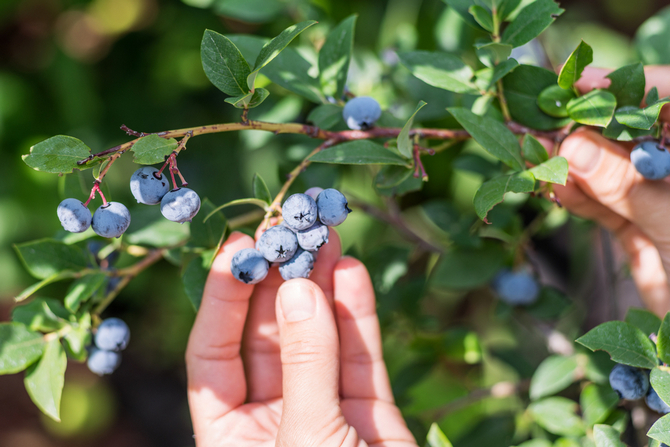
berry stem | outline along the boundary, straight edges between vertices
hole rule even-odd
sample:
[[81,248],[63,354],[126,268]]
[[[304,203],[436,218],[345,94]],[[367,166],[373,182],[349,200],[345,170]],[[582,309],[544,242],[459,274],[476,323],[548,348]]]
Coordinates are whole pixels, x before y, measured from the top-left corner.
[[88,205],[92,199],[96,198],[95,197],[96,192],[100,193],[101,198],[103,201],[103,206],[107,206],[107,201],[105,197],[100,188],[100,181],[96,179],[92,188],[89,196],[87,200],[84,204],[84,206],[88,207]]

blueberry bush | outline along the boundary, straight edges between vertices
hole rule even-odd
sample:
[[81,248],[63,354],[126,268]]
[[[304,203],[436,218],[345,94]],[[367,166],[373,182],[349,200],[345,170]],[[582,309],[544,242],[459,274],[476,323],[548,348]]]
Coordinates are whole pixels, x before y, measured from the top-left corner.
[[[252,234],[259,224],[267,229],[254,248],[237,253],[230,268],[242,282],[259,283],[271,268],[279,268],[284,278],[307,277],[332,226],[339,225],[346,252],[362,258],[370,271],[376,292],[395,397],[418,441],[433,447],[478,445],[539,447],[612,446],[670,443],[670,353],[670,322],[642,309],[630,308],[624,321],[608,321],[583,334],[585,308],[573,294],[542,282],[536,263],[534,242],[559,230],[570,219],[551,189],[567,180],[569,163],[557,154],[561,142],[580,126],[599,128],[608,139],[638,143],[630,159],[649,181],[670,175],[669,130],[659,119],[660,108],[670,101],[646,86],[642,61],[625,65],[609,73],[610,87],[582,93],[574,86],[597,53],[583,40],[552,71],[533,50],[565,10],[553,0],[443,0],[434,38],[457,26],[453,41],[436,44],[399,27],[378,53],[358,49],[356,36],[365,26],[354,14],[336,21],[326,10],[304,2],[284,15],[283,2],[267,2],[272,8],[235,9],[234,2],[218,2],[213,12],[249,23],[271,23],[274,37],[229,31],[217,21],[198,31],[200,57],[180,60],[190,70],[200,70],[218,90],[216,103],[232,119],[221,123],[195,122],[188,112],[164,125],[177,130],[121,128],[129,139],[106,148],[98,140],[57,134],[34,143],[22,161],[35,171],[59,176],[61,200],[40,218],[60,220],[63,230],[48,237],[14,244],[16,253],[35,282],[16,295],[10,321],[0,323],[0,374],[24,373],[25,388],[37,407],[58,422],[68,363],[85,361],[95,374],[109,374],[119,367],[131,330],[120,318],[103,318],[136,277],[160,263],[180,274],[185,296],[197,312],[208,270],[218,249],[233,229]],[[257,151],[247,158],[264,170],[244,178],[245,187],[228,188],[228,177],[206,166],[222,160],[212,153]],[[660,43],[641,30],[638,43],[643,62],[659,63]],[[127,174],[122,182],[137,203],[107,200],[123,187],[107,183],[116,168]],[[212,200],[197,190],[205,182],[228,191]],[[222,148],[214,135],[198,146],[196,136],[235,133]],[[631,423],[635,411],[647,412],[650,428]],[[264,155],[278,158],[268,170],[260,160]],[[668,26],[667,10],[653,19]]]

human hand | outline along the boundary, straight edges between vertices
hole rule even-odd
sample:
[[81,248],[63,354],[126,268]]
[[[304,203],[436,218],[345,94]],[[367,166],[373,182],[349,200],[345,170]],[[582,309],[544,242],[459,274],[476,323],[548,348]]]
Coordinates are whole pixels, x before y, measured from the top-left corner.
[[[569,136],[561,146],[559,154],[568,160],[570,173],[566,186],[556,186],[555,190],[562,203],[572,212],[582,217],[594,220],[614,233],[620,241],[630,260],[631,271],[643,301],[648,308],[661,316],[670,310],[670,288],[668,282],[670,267],[670,183],[667,179],[659,181],[646,180],[637,171],[630,161],[630,152],[634,144],[608,140],[594,130],[583,128]],[[670,66],[647,66],[645,70],[647,91],[656,85],[660,97],[670,96]],[[605,77],[610,70],[587,68],[576,85],[582,92],[609,86],[610,81]],[[660,115],[663,122],[670,122],[670,109],[664,108]]]
[[254,247],[253,238],[234,232],[228,239],[213,263],[187,349],[188,394],[196,442],[199,447],[230,446],[329,447],[417,447],[415,442],[395,404],[382,354],[380,330],[376,313],[374,291],[365,266],[355,259],[341,256],[340,240],[336,232],[331,230],[329,243],[322,247],[310,279],[296,279],[284,282],[274,267],[266,279],[254,286],[244,284],[233,277],[230,271],[231,258],[240,249]]

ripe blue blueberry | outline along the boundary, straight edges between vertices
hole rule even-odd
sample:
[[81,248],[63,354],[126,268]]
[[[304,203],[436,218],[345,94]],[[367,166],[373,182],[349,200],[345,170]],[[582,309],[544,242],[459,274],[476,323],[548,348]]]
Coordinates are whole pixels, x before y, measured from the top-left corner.
[[296,232],[297,241],[301,248],[308,251],[315,251],[319,249],[328,242],[329,230],[328,226],[325,225],[318,221],[312,227]]
[[88,229],[91,224],[92,217],[90,212],[83,202],[73,198],[69,198],[64,200],[58,205],[57,214],[63,228],[67,231],[75,233],[80,233]]
[[663,401],[650,384],[649,390],[645,398],[648,407],[654,411],[661,414],[666,414],[670,413],[670,406]]
[[158,177],[155,175],[160,171],[154,167],[148,166],[144,166],[135,171],[131,177],[130,184],[131,191],[138,203],[150,205],[155,205],[159,203],[163,197],[170,190],[170,186],[166,176],[162,174]]
[[670,154],[668,150],[655,141],[645,141],[635,146],[630,155],[631,162],[640,173],[646,178],[652,180],[656,180],[664,178],[670,174]]
[[188,188],[181,187],[170,191],[161,199],[161,212],[165,218],[171,221],[182,223],[191,221],[193,217],[197,214],[200,208],[201,204],[200,198],[196,192]]
[[121,236],[127,229],[130,224],[131,218],[129,211],[124,205],[118,202],[108,202],[107,205],[103,205],[98,208],[93,215],[91,225],[95,233],[103,237],[109,238]]
[[121,361],[121,357],[120,353],[112,351],[108,351],[96,348],[92,348],[88,356],[87,365],[89,369],[94,373],[101,376],[106,374],[110,374],[117,369]]
[[348,203],[346,198],[342,193],[335,189],[329,188],[321,192],[316,199],[319,220],[325,225],[330,226],[336,226],[344,222],[348,215],[352,210],[348,208]]
[[283,279],[288,281],[288,280],[296,278],[308,278],[314,266],[314,256],[308,251],[299,248],[294,255],[289,261],[282,263],[279,267],[279,271]]
[[290,196],[284,203],[282,207],[282,214],[285,222],[294,230],[303,230],[312,226],[317,219],[317,205],[313,198],[305,194],[298,193]]
[[646,372],[637,368],[621,364],[616,364],[609,375],[609,381],[611,386],[621,399],[634,400],[644,397],[647,393],[650,385]]
[[323,188],[317,187],[312,187],[305,191],[304,195],[305,194],[311,197],[316,201],[317,197],[323,190]]
[[504,270],[497,274],[492,283],[492,287],[503,302],[512,305],[529,305],[536,301],[539,294],[539,286],[535,278],[530,274],[524,271],[514,272],[508,270]]
[[345,105],[343,111],[343,117],[348,127],[353,130],[366,130],[372,127],[376,121],[381,117],[381,108],[378,102],[373,98],[365,96],[361,96],[349,100]]
[[125,322],[118,318],[109,318],[102,321],[102,322],[98,327],[95,336],[95,345],[99,348],[108,351],[119,351],[123,350],[127,347],[130,337],[130,332],[129,328]]
[[267,276],[269,269],[269,264],[260,251],[252,248],[246,248],[235,253],[231,262],[231,272],[235,278],[247,284],[255,284],[260,282]]
[[290,229],[282,225],[277,225],[264,232],[259,238],[256,244],[256,249],[270,262],[286,262],[293,256],[298,248],[298,241],[295,233]]

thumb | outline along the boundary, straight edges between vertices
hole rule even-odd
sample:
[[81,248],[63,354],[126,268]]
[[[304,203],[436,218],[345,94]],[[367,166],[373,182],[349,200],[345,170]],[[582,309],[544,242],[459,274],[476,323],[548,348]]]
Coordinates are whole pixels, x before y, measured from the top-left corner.
[[278,291],[277,309],[276,313],[279,326],[283,384],[283,410],[277,440],[277,447],[309,446],[338,445],[347,437],[348,428],[339,406],[339,345],[337,328],[332,311],[321,289],[314,282],[304,279],[293,279],[282,284]]

